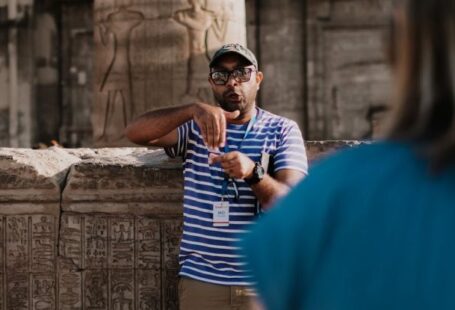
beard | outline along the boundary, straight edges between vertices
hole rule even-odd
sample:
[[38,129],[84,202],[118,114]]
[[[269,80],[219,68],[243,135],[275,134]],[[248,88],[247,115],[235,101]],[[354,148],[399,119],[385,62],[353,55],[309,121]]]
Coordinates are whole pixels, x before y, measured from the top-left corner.
[[236,93],[233,91],[227,91],[222,94],[214,94],[215,99],[220,107],[224,110],[229,112],[233,112],[238,110],[240,113],[237,119],[242,119],[254,106],[255,98],[248,98],[242,94]]

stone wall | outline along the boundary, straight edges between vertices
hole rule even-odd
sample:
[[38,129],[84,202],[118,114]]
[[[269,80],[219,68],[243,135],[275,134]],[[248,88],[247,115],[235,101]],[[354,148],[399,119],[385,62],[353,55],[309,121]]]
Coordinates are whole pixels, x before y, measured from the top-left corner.
[[[182,187],[181,162],[168,159],[162,151],[143,148],[97,149],[71,149],[51,148],[46,150],[0,149],[0,309],[139,309],[178,309],[177,298],[178,247],[182,226]],[[325,154],[339,148],[358,144],[358,142],[307,142],[308,154],[311,162]]]

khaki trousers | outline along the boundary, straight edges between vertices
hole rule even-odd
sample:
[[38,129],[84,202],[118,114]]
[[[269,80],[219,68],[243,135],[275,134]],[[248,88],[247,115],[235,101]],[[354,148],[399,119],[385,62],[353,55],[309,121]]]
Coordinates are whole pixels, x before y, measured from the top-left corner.
[[252,295],[251,290],[246,287],[238,286],[228,286],[213,284],[195,280],[185,277],[181,277],[179,280],[178,292],[179,291],[179,305],[180,310],[250,310],[250,303],[252,299]]

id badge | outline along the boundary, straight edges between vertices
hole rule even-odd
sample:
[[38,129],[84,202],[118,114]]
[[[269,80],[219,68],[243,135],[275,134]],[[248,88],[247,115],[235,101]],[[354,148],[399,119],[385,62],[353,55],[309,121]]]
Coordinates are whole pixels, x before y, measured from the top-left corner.
[[225,227],[229,226],[229,202],[227,201],[221,201],[214,204],[213,213],[213,226],[216,227]]

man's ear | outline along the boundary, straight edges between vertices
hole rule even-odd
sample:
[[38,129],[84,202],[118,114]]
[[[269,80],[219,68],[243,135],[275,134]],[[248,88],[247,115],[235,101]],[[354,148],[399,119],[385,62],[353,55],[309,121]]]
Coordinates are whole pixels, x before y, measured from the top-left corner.
[[257,71],[256,76],[256,80],[258,88],[259,90],[260,85],[262,82],[264,78],[264,76],[262,72],[261,71]]

